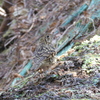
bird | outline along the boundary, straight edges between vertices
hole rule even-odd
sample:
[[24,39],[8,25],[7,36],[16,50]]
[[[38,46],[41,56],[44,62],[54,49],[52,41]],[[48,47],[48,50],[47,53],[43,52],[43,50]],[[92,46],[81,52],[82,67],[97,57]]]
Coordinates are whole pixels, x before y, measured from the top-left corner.
[[55,60],[55,56],[54,58],[55,54],[56,56],[55,47],[52,43],[53,35],[48,33],[49,34],[46,34],[40,38],[39,43],[39,44],[36,48],[33,54],[33,65],[32,70],[36,71],[40,69],[46,70],[49,69],[50,66],[52,66]]

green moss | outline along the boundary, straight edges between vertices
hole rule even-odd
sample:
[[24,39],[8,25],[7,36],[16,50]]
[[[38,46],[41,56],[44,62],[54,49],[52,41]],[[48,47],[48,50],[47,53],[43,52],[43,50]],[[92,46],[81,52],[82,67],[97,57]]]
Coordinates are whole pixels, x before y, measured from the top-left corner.
[[4,0],[0,0],[0,7],[2,5],[3,1]]

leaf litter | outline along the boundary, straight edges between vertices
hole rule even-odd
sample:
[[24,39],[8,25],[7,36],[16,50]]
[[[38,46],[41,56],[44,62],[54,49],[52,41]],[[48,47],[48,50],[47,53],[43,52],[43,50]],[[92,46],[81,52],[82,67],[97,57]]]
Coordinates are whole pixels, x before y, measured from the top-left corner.
[[[0,99],[4,100],[8,99],[12,100],[16,99],[23,100],[68,100],[66,99],[76,100],[80,99],[85,100],[99,100],[100,98],[100,43],[100,36],[98,28],[97,31],[97,35],[82,42],[78,41],[74,41],[76,42],[73,48],[69,50],[66,54],[60,56],[55,67],[51,70],[43,71],[45,70],[40,70],[36,72],[33,73],[32,71],[27,71],[27,75],[23,77],[18,74],[27,63],[27,62],[34,57],[32,57],[36,47],[39,46],[39,40],[44,34],[52,32],[57,29],[67,16],[71,14],[74,9],[81,5],[86,1],[84,0],[67,0],[69,1],[63,0],[33,0],[20,0],[22,1],[17,0],[16,2],[13,1],[14,5],[9,9],[10,11],[10,17],[14,20],[9,24],[11,24],[9,30],[5,34],[10,37],[9,38],[5,43],[5,47],[7,47],[7,49],[0,54],[0,91],[1,91],[0,95]],[[15,77],[18,77],[22,79],[22,80],[16,83],[14,87],[10,87],[11,83]],[[57,35],[56,33],[54,39],[57,40],[52,42],[56,43],[59,38],[63,33],[64,29],[60,29],[60,31]],[[97,20],[96,25],[98,26],[98,21]],[[68,24],[72,26],[72,23]],[[86,12],[83,13],[86,15]],[[78,20],[77,18],[74,20]]]

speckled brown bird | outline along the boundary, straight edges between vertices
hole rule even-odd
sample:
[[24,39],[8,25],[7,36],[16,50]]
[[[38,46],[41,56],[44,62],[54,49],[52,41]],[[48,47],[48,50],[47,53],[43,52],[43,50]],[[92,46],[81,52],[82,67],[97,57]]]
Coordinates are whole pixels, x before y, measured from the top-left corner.
[[49,68],[51,65],[52,67],[52,65],[54,62],[54,55],[56,54],[54,45],[52,43],[52,36],[53,38],[52,34],[47,34],[42,37],[41,38],[39,42],[39,44],[36,48],[33,54],[33,65],[32,70],[37,71],[39,69],[44,69],[44,70]]

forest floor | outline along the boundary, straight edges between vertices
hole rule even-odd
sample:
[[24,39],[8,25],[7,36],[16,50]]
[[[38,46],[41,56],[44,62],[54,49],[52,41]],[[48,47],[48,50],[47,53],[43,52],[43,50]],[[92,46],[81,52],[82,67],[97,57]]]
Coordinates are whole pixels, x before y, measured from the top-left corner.
[[[73,11],[76,11],[78,5],[80,8],[85,2],[85,0],[68,0],[66,3],[66,0],[54,0],[50,1],[46,0],[37,0],[31,1],[33,0],[25,1],[24,3],[18,0],[18,11],[14,11],[11,9],[16,9],[16,6],[13,6],[9,9],[11,14],[10,17],[13,18],[10,28],[8,30],[3,36],[8,41],[5,41],[4,46],[5,44],[5,48],[1,53],[1,46],[0,49],[0,100],[100,100],[100,19],[96,19],[85,33],[79,39],[70,41],[71,42],[75,42],[74,46],[69,50],[63,54],[58,57],[59,59],[56,63],[56,67],[51,70],[47,71],[39,70],[35,72],[28,70],[26,75],[22,76],[19,74],[24,67],[32,57],[32,53],[37,46],[39,46],[38,42],[36,42],[41,36],[42,33],[53,33],[53,31],[51,31],[59,28],[60,32],[57,34],[55,34],[55,38],[53,40],[53,43],[60,37],[64,36],[63,34],[67,30],[68,32],[73,29],[76,24],[80,22],[83,26],[87,24],[90,20],[85,18],[88,17],[92,14],[91,10],[86,11],[76,18],[69,23],[64,29],[60,27],[61,23],[70,15],[71,15]],[[15,78],[20,78],[20,80],[13,85],[15,86],[11,86],[11,85]],[[56,43],[61,44],[64,38],[62,38],[60,42],[56,41]],[[23,6],[23,3],[26,8],[22,10]],[[92,34],[90,33],[95,32],[90,36],[88,36],[88,34]],[[77,30],[81,27],[79,27],[75,29]],[[88,37],[84,37],[85,34]],[[90,13],[87,12],[89,11]],[[33,15],[31,14],[34,13]],[[74,24],[75,21],[75,25]]]
[[[44,72],[42,73],[37,73],[33,78],[32,76],[26,79],[22,79],[22,82],[19,82],[14,88],[10,88],[3,92],[0,97],[1,100],[13,100],[17,98],[19,100],[65,100],[69,99],[74,100],[99,100],[100,98],[100,36],[96,35],[94,37],[79,44],[79,43],[70,50],[69,51],[69,55],[62,58],[62,59],[60,60],[65,62],[59,65],[49,73],[50,74]],[[34,82],[35,79],[34,78],[36,78],[36,81]],[[39,77],[36,76],[40,75],[39,76]],[[74,52],[73,50],[74,48]]]

